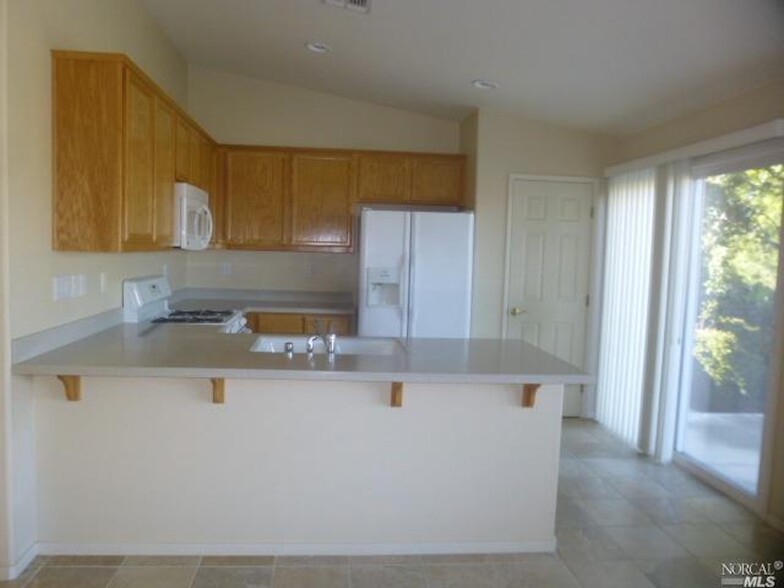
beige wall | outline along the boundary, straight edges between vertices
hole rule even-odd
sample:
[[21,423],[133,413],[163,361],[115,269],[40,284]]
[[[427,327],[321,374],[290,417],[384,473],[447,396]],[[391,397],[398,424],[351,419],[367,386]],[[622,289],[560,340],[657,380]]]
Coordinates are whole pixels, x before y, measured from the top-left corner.
[[473,337],[499,337],[501,332],[503,287],[505,262],[506,217],[509,175],[514,173],[541,175],[601,177],[603,169],[616,155],[617,142],[610,137],[566,128],[522,118],[495,111],[481,109],[478,115],[478,139],[476,185],[476,222],[472,333]]
[[453,122],[301,88],[279,84],[192,65],[189,69],[189,112],[221,143],[416,151],[457,152],[459,147],[459,125]]
[[7,429],[11,408],[10,343],[8,297],[8,192],[7,188],[8,172],[7,162],[8,158],[7,113],[6,105],[7,91],[7,10],[8,4],[7,0],[0,0],[0,424],[0,429],[4,434],[0,435],[0,454],[3,458],[0,462],[0,566],[6,566],[9,561],[9,544],[12,515],[8,493],[9,484],[7,482],[11,477],[12,467],[7,458],[9,453]]
[[[18,337],[120,306],[120,282],[126,277],[161,271],[163,264],[167,264],[176,284],[184,284],[185,256],[177,253],[114,255],[56,253],[51,250],[51,111],[50,52],[51,48],[120,52],[128,54],[166,90],[184,105],[187,89],[187,65],[136,0],[9,0],[9,126],[10,260],[11,282],[10,286],[11,336]],[[52,302],[52,277],[64,274],[87,274],[89,293],[83,298]],[[108,288],[104,295],[99,292],[100,272],[107,272]]]
[[623,139],[617,161],[624,161],[657,153],[670,149],[711,138],[764,123],[777,118],[784,117],[784,78],[780,78],[735,98],[721,102],[707,108],[687,114]]
[[[189,69],[189,112],[221,143],[437,152],[458,152],[460,147],[460,131],[457,123],[296,87],[278,84],[191,65]],[[189,286],[248,288],[353,291],[357,280],[357,255],[302,253],[227,252],[188,253],[187,278]],[[231,276],[221,274],[221,263],[231,264]]]
[[278,252],[229,251],[208,251],[188,254],[187,271],[187,285],[196,287],[262,289],[271,290],[294,290],[318,292],[353,292],[357,282],[357,254],[333,254]]

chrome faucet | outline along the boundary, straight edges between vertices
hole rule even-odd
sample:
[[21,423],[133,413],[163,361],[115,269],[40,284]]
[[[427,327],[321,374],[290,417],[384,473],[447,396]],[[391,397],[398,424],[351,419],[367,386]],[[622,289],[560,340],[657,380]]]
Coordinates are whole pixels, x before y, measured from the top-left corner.
[[336,347],[336,339],[337,335],[333,333],[326,334],[328,335],[315,334],[308,337],[306,345],[306,352],[310,354],[313,353],[314,347],[314,343],[319,340],[323,342],[326,348],[326,353],[329,355],[334,355]]

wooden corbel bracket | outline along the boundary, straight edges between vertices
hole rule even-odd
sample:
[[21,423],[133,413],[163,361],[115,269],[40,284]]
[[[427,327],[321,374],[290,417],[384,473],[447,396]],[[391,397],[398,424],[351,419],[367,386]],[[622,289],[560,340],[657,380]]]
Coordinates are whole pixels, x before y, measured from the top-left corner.
[[64,388],[66,399],[69,401],[77,401],[81,400],[81,377],[77,375],[58,375],[56,376],[62,383]]
[[211,378],[212,390],[212,402],[215,404],[225,404],[225,378]]
[[392,382],[391,384],[390,407],[403,407],[403,382]]
[[535,406],[536,396],[541,384],[524,384],[522,392],[522,407],[527,408],[531,408]]

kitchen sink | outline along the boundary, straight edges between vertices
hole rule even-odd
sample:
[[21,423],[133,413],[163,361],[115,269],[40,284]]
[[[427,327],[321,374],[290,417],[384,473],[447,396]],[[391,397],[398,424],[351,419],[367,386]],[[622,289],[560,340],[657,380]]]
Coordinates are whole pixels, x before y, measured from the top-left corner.
[[[404,352],[405,348],[398,339],[390,338],[376,338],[342,337],[338,336],[336,343],[336,355],[392,355]],[[289,342],[293,344],[295,354],[301,354],[306,353],[307,336],[293,335],[288,336],[282,335],[265,335],[258,338],[250,350],[254,352],[271,353],[285,353],[285,344]],[[326,347],[321,340],[314,342],[314,354],[326,354]]]

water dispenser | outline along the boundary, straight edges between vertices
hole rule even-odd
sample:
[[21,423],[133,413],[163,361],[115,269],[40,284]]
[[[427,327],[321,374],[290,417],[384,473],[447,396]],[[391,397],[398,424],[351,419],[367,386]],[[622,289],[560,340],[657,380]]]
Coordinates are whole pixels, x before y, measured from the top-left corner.
[[367,269],[367,306],[391,306],[396,307],[400,305],[400,273],[398,268],[383,268],[376,267]]

